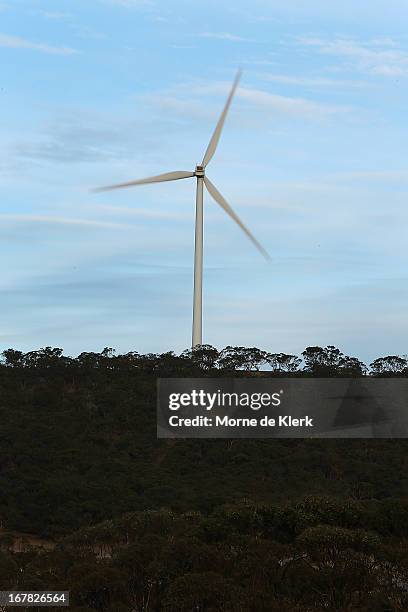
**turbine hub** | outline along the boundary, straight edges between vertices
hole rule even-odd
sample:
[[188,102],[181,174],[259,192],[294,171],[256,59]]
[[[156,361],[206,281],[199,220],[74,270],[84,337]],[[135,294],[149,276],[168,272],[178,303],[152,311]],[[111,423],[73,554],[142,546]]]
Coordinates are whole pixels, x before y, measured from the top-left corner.
[[195,171],[195,176],[203,178],[205,175],[205,171],[203,166],[199,165],[197,165]]

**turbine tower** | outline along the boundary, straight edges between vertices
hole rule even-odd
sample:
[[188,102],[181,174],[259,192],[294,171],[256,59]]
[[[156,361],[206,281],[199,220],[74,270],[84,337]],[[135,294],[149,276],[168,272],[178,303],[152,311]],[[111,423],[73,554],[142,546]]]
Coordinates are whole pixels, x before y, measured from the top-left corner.
[[206,175],[205,171],[216,150],[228,111],[242,72],[238,71],[225,105],[203,158],[201,165],[197,165],[194,172],[184,171],[175,171],[124,183],[97,188],[93,191],[105,191],[152,183],[171,181],[182,179],[196,177],[196,200],[195,233],[194,282],[192,341],[192,348],[202,345],[202,301],[203,257],[203,189],[204,185],[212,197],[241,228],[265,258],[269,259],[268,254],[236,214],[215,186]]

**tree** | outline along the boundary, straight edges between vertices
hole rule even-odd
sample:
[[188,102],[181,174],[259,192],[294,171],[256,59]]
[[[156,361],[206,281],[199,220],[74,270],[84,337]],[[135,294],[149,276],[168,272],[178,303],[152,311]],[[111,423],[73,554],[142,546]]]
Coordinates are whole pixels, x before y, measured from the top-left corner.
[[193,348],[185,350],[181,355],[182,358],[191,362],[195,366],[205,371],[211,370],[216,368],[216,364],[219,357],[219,353],[217,349],[210,345],[204,344],[205,345],[200,345]]
[[299,366],[301,363],[301,359],[294,355],[282,353],[275,354],[271,353],[267,353],[266,359],[267,363],[271,366],[273,372],[277,372],[292,373],[298,371]]
[[60,364],[65,364],[70,361],[68,358],[63,356],[63,349],[59,348],[53,348],[48,346],[35,351],[28,352],[24,356],[24,366],[32,368],[44,368],[48,369],[59,365]]
[[297,541],[299,547],[314,557],[317,555],[319,558],[323,556],[333,563],[342,550],[354,550],[364,552],[370,552],[380,545],[380,537],[376,534],[360,530],[353,530],[341,527],[328,525],[316,525],[318,526],[308,528],[298,536]]
[[344,356],[342,352],[331,344],[326,347],[322,348],[318,346],[308,347],[302,353],[305,364],[304,371],[311,373],[315,376],[330,376],[334,374],[338,371],[339,365]]
[[10,348],[2,352],[2,357],[3,355],[5,365],[11,367],[20,367],[24,365],[24,352],[16,350]]
[[252,348],[228,346],[222,350],[219,356],[218,364],[221,369],[230,370],[241,370],[258,371],[261,366],[267,363],[267,353],[254,347]]
[[378,376],[385,375],[390,376],[394,375],[399,376],[408,374],[408,360],[406,356],[402,356],[404,357],[393,355],[375,359],[370,365],[371,371],[374,376]]
[[99,367],[101,362],[101,354],[93,352],[82,352],[75,360],[79,367],[85,370],[90,370],[95,369]]
[[339,372],[343,375],[352,377],[353,376],[362,376],[366,374],[368,370],[366,365],[355,357],[343,356],[339,361],[338,368],[339,366]]
[[367,371],[365,364],[356,358],[345,355],[338,349],[331,345],[329,345],[324,348],[316,346],[312,347],[307,347],[302,353],[305,364],[304,371],[310,373],[315,376],[332,376],[336,375],[349,376],[363,376]]

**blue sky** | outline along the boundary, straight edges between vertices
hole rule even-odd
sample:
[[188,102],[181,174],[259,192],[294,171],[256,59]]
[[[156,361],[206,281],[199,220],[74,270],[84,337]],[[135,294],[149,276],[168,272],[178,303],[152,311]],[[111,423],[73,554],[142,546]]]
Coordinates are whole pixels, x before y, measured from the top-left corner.
[[68,355],[109,347],[144,352],[180,351],[190,345],[194,219],[194,182],[189,180],[92,195],[88,188],[178,169],[190,170],[201,160],[238,65],[245,71],[208,175],[270,254],[273,261],[266,263],[238,227],[207,196],[205,210],[204,341],[220,348],[228,344],[255,346],[273,351],[300,353],[306,346],[331,344],[368,362],[380,355],[408,353],[407,194],[408,5],[405,0],[331,3],[315,0],[192,3],[184,1],[103,0],[69,1],[0,0],[1,110],[0,178],[2,186],[0,224],[2,256],[0,346],[29,350],[48,345],[62,347]]

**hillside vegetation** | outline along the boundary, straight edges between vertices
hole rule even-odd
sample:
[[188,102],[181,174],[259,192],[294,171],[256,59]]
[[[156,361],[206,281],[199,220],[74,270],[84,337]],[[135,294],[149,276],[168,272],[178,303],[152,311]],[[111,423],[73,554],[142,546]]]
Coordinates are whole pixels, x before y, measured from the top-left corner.
[[[221,352],[207,346],[181,354],[117,355],[110,349],[73,358],[63,356],[61,349],[47,348],[25,354],[11,349],[4,351],[0,372],[0,516],[3,533],[0,561],[1,588],[72,589],[74,610],[138,611],[157,610],[260,610],[407,610],[408,440],[156,440],[156,381],[159,376],[408,376],[406,357],[390,356],[377,359],[369,367],[331,347],[308,347],[300,357],[229,346]],[[9,534],[16,531],[40,536],[56,543],[54,550],[13,553]]]

